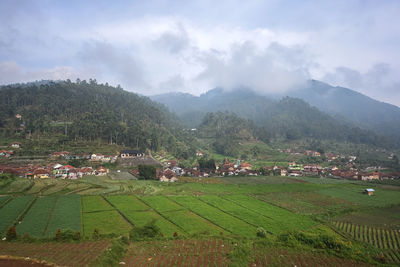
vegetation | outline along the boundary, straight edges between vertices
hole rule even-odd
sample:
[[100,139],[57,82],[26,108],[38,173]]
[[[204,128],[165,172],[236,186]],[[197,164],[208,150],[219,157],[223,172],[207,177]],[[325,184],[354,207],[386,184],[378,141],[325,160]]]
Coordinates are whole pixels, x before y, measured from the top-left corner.
[[152,180],[156,179],[156,167],[151,165],[140,165],[138,166],[139,174],[139,178],[141,179],[148,180]]
[[[19,137],[39,141],[43,139],[48,140],[47,147],[53,143],[61,147],[67,143],[83,141],[88,142],[98,141],[102,143],[119,144],[143,150],[148,149],[155,151],[164,148],[179,156],[188,149],[185,135],[173,115],[162,106],[153,102],[149,99],[108,85],[98,84],[95,79],[88,82],[78,80],[74,82],[68,81],[51,82],[39,84],[28,84],[4,86],[0,87],[0,123],[1,137]],[[35,152],[32,142],[24,142],[25,151]],[[15,118],[15,114],[22,114],[22,120]],[[23,123],[23,129],[19,130],[21,126]]]

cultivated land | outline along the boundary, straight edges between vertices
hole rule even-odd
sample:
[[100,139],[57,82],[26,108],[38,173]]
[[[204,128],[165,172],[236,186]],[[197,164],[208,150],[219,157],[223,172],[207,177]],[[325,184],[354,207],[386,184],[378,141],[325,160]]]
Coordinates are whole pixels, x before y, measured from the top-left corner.
[[[158,265],[209,266],[247,265],[290,266],[365,266],[377,264],[390,266],[400,264],[400,216],[400,187],[359,182],[352,183],[341,180],[312,178],[262,177],[202,178],[188,178],[178,183],[162,183],[155,181],[117,180],[106,177],[89,176],[77,181],[57,180],[53,179],[33,181],[18,178],[0,185],[0,235],[5,237],[8,227],[15,225],[19,240],[11,242],[0,241],[0,255],[6,255],[36,258],[63,265],[82,266],[123,261],[132,266]],[[120,243],[120,236],[127,236],[132,229],[142,227],[152,222],[162,231],[156,238],[128,243]],[[59,229],[63,232],[67,230],[81,235],[76,240],[63,243],[52,241]],[[74,262],[55,256],[57,251],[70,248],[69,257],[78,257]],[[112,251],[122,245],[124,252],[113,258],[105,249],[110,246]],[[374,196],[363,194],[364,188],[375,188]],[[261,228],[265,229],[265,237],[257,236]],[[37,238],[30,244],[25,244],[28,239]]]

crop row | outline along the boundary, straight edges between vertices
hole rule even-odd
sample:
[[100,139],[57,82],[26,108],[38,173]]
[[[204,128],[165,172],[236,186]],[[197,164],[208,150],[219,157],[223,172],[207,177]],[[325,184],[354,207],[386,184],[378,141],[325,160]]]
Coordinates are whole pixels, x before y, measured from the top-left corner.
[[45,260],[51,263],[55,263],[59,266],[87,266],[106,250],[110,245],[110,241],[106,240],[100,240],[102,241],[77,243],[26,243],[0,242],[0,250],[2,254],[20,257],[28,257],[36,259]]
[[327,255],[314,253],[300,253],[283,249],[279,249],[271,248],[271,249],[259,251],[254,252],[254,259],[249,266],[370,266],[361,262],[356,262],[352,260],[344,259],[339,258]]
[[362,225],[355,224],[346,222],[334,222],[335,226],[344,232],[348,233],[355,239],[365,242],[369,243],[379,248],[386,249],[400,249],[400,234],[398,231],[379,228]]
[[122,261],[126,263],[127,266],[229,266],[229,259],[226,254],[231,250],[229,244],[220,240],[175,240],[173,241],[144,242],[134,243],[128,250],[125,257]]
[[76,195],[67,195],[58,197],[54,196],[46,197],[39,197],[30,208],[25,215],[21,223],[17,225],[17,233],[23,234],[27,233],[31,236],[36,237],[50,237],[54,235],[58,229],[66,230],[67,229],[75,231],[81,231],[80,197]]
[[189,196],[170,196],[169,198],[194,213],[231,233],[235,235],[248,236],[255,236],[256,231],[256,227],[219,209],[210,205],[195,197]]
[[384,259],[385,263],[396,264],[400,264],[400,250],[386,250],[383,254]]
[[155,210],[162,216],[180,228],[187,233],[192,234],[207,234],[218,235],[221,233],[227,233],[226,231],[196,214],[190,211],[186,208],[180,205],[164,196],[152,196],[150,197],[143,197],[142,200],[144,201]]
[[223,197],[223,198],[232,202],[239,206],[243,207],[252,212],[257,217],[263,216],[270,219],[265,226],[267,230],[275,234],[285,230],[292,230],[296,229],[299,230],[306,229],[317,224],[308,217],[294,213],[284,209],[254,198],[249,196],[241,195],[228,195]]
[[18,218],[25,210],[31,201],[33,201],[34,197],[32,196],[23,196],[21,197],[15,198],[10,201],[0,209],[0,234],[2,234],[6,231],[8,227],[15,223]]

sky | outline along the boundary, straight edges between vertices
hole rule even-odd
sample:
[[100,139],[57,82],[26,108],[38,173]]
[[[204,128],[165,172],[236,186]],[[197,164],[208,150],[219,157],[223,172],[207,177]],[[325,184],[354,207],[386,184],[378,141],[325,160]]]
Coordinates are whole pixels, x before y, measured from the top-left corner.
[[285,93],[301,86],[309,79],[321,80],[335,86],[348,87],[378,100],[400,106],[400,15],[400,0],[291,0],[247,0],[190,1],[184,0],[171,1],[161,0],[131,1],[27,0],[1,0],[0,8],[0,84],[4,84],[53,79],[95,79],[100,83],[119,84],[126,90],[146,95],[177,91],[198,95],[216,87],[221,87],[227,90],[246,87],[262,93]]

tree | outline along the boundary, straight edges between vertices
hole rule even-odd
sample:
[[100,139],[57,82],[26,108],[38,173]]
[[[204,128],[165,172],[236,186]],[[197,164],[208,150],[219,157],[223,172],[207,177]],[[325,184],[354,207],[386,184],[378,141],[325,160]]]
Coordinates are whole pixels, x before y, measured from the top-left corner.
[[140,165],[138,166],[139,174],[139,178],[142,179],[147,180],[154,179],[152,180],[156,179],[156,170],[155,166],[149,165]]

